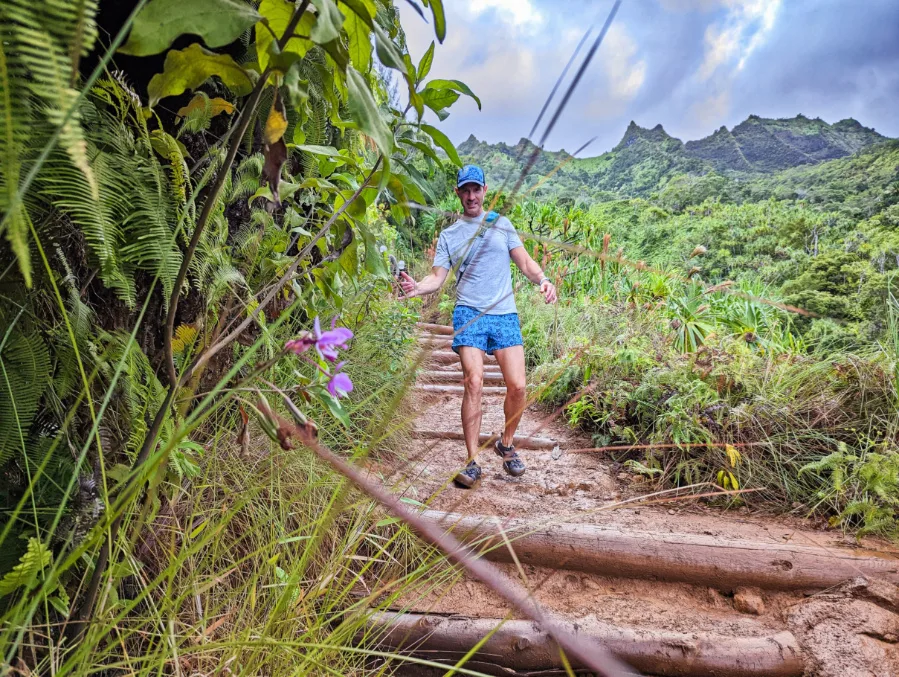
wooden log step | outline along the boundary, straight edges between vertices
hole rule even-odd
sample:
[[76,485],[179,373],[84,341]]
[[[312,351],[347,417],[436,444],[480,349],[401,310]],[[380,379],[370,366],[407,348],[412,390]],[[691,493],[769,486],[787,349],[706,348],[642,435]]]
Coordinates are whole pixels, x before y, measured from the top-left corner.
[[[514,446],[519,449],[548,450],[552,450],[557,446],[557,442],[551,439],[538,437],[526,436],[515,436],[513,439]],[[429,439],[464,440],[464,434],[460,431],[448,431],[426,430],[417,429],[412,431],[412,436],[421,439]],[[479,439],[479,444],[491,444],[499,437],[495,434],[481,433]]]
[[[418,384],[413,388],[418,392],[434,394],[458,394],[460,395],[464,393],[464,386],[460,385],[432,384]],[[505,395],[506,391],[505,386],[486,386],[482,388],[482,395]]]
[[434,340],[430,339],[425,340],[420,340],[416,343],[420,348],[425,349],[434,350],[438,349],[443,350],[451,350],[452,346],[452,339],[438,339]]
[[[450,370],[442,371],[436,370],[422,371],[418,372],[417,378],[423,382],[462,383],[463,379],[463,372],[461,370]],[[483,377],[484,383],[503,383],[503,378],[502,373],[497,371],[485,371]]]
[[454,332],[451,326],[428,323],[416,323],[416,326],[421,330],[435,334],[452,336]]
[[[683,633],[582,622],[562,621],[560,625],[576,636],[588,637],[640,672],[659,676],[800,677],[804,672],[804,663],[799,645],[792,633],[785,631],[759,636],[731,636],[699,632]],[[558,645],[534,622],[527,620],[508,620],[500,628],[501,619],[453,617],[384,611],[375,613],[366,621],[365,641],[382,649],[399,650],[425,655],[430,659],[452,664],[492,633],[471,658],[501,666],[509,671],[544,671],[565,669]],[[572,667],[576,669],[587,667],[572,658]],[[363,639],[361,631],[356,640]]]
[[[570,569],[610,576],[685,582],[731,591],[740,586],[790,590],[818,590],[828,588],[861,575],[885,579],[899,585],[899,556],[892,553],[830,546],[824,547],[794,543],[770,543],[735,539],[728,540],[708,535],[631,531],[586,524],[562,524],[534,527],[532,521],[506,519],[501,521],[502,530],[512,542],[519,562],[530,565]],[[425,511],[423,517],[440,523],[466,543],[477,544],[478,549],[491,548],[485,555],[487,559],[506,562],[513,561],[500,533],[497,517]]]
[[[436,350],[430,353],[430,361],[446,364],[449,364],[461,361],[460,360],[459,356],[454,352],[450,350],[448,351]],[[485,364],[489,364],[493,365],[497,364],[495,356],[489,355],[485,355]]]

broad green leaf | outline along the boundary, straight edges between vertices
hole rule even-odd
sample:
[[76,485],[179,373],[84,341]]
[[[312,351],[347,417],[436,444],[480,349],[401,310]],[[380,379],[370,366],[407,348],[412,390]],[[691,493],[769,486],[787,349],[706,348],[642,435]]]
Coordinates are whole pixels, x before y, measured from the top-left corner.
[[302,151],[315,155],[330,158],[338,164],[349,163],[355,166],[355,160],[352,156],[343,154],[335,148],[331,146],[324,146],[318,145],[304,144],[295,146],[296,149]]
[[356,14],[351,12],[347,18],[345,24],[348,40],[348,48],[350,59],[356,69],[362,73],[366,73],[370,70],[372,45],[370,39],[370,27]]
[[374,140],[383,155],[387,156],[394,151],[394,137],[382,118],[364,77],[351,67],[347,71],[347,84],[349,92],[349,106],[351,114],[361,131]]
[[[282,202],[293,196],[302,186],[299,184],[292,183],[285,181],[280,181],[278,188],[279,198]],[[251,196],[247,199],[247,205],[250,206],[254,200],[260,197],[264,197],[270,202],[275,202],[272,191],[268,185],[263,185]],[[304,230],[304,234],[308,234]]]
[[438,201],[436,196],[427,181],[415,167],[410,163],[405,162],[401,160],[396,160],[406,171],[406,175],[398,174],[396,175],[403,184],[407,196],[420,204],[434,203]]
[[299,78],[299,68],[291,68],[286,73],[283,80],[283,84],[286,90],[290,102],[294,109],[301,109],[309,97],[309,80]]
[[317,8],[318,13],[315,25],[312,30],[310,36],[315,43],[322,45],[332,41],[339,37],[340,30],[344,22],[344,16],[332,0],[312,0],[312,4]]
[[194,96],[190,102],[177,111],[177,117],[185,117],[194,111],[203,110],[207,110],[207,105],[210,118],[222,113],[232,114],[234,110],[234,105],[221,97],[210,98],[201,92]]
[[[401,174],[393,174],[402,186],[406,197],[408,200],[422,205],[428,202],[422,190],[411,177]],[[408,169],[407,163],[400,163],[404,168]]]
[[430,136],[437,145],[446,152],[451,161],[459,167],[463,166],[461,160],[453,144],[445,134],[431,125],[422,124],[421,129]]
[[354,239],[351,243],[338,258],[338,261],[341,267],[348,276],[352,278],[356,276],[358,272],[358,240]]
[[269,202],[274,202],[272,190],[266,184],[257,189],[254,194],[249,197],[247,201],[247,205],[250,206],[254,200],[260,197],[265,197]]
[[365,269],[372,274],[387,279],[389,275],[387,268],[374,236],[367,228],[360,223],[359,225],[363,238],[365,247],[364,260]]
[[330,157],[338,157],[342,159],[347,159],[339,153],[341,152],[332,146],[327,146],[308,144],[306,145],[298,145],[297,149],[317,155],[324,155]]
[[348,217],[359,220],[365,218],[369,197],[364,193],[358,198],[348,203],[347,202],[354,195],[356,188],[352,189],[346,189],[341,191],[335,195],[333,206],[335,210],[339,209],[345,204],[347,204],[344,214]]
[[374,27],[376,50],[379,59],[383,65],[397,70],[408,75],[407,65],[403,58],[403,52],[390,38],[379,25],[375,24]]
[[[323,387],[319,386],[308,387],[307,392],[313,396],[327,408],[334,418],[348,428],[350,425],[350,420],[346,412],[342,407],[338,400],[332,397],[328,391]],[[322,280],[327,272],[321,269],[312,271],[318,285],[326,295],[330,291],[328,281]]]
[[437,113],[438,113],[453,105],[459,99],[460,94],[452,90],[446,89],[424,89],[421,93],[423,103]]
[[204,49],[198,44],[193,44],[183,50],[170,50],[166,56],[163,73],[154,75],[148,86],[148,91],[151,107],[164,97],[180,95],[185,91],[197,88],[213,76],[217,76],[228,89],[238,96],[249,94],[253,87],[253,82],[250,77],[229,55],[212,53]]
[[402,138],[398,142],[408,145],[417,149],[427,156],[439,163],[440,165],[441,161],[432,147],[431,147],[426,143],[417,140]]
[[[273,54],[277,49],[275,42],[275,35],[279,40],[286,30],[295,9],[294,3],[287,0],[262,0],[258,8],[263,19],[255,27],[257,55],[260,71],[264,70],[272,60]],[[281,56],[279,65],[285,72],[290,59],[283,56],[289,55],[298,59],[303,57],[315,44],[307,38],[292,37],[281,51]],[[313,12],[307,11],[301,18],[294,33],[295,36],[308,36],[317,22]]]
[[340,181],[353,191],[358,190],[358,182],[353,175],[345,172],[338,173],[333,173],[329,178],[333,181]]
[[281,181],[279,184],[279,197],[282,202],[292,197],[300,188],[300,184],[293,183],[285,181]]
[[157,54],[165,50],[181,35],[192,34],[199,35],[208,47],[215,48],[224,46],[234,41],[246,30],[259,20],[260,16],[249,3],[238,0],[152,0],[137,14],[128,41],[119,51],[134,56],[144,56]]
[[458,80],[436,79],[427,83],[425,87],[425,91],[432,90],[448,90],[455,91],[468,96],[475,100],[480,111],[481,107],[481,101],[466,84]]
[[410,93],[410,102],[413,106],[416,111],[417,115],[417,119],[420,121],[423,115],[424,110],[424,101],[420,94],[416,91],[412,90]]
[[[349,64],[349,53],[345,45],[343,40],[336,39],[320,45],[325,52],[328,59],[328,66],[333,74],[343,74]],[[335,85],[341,93],[341,97],[345,97],[346,92],[343,89],[343,77],[338,77],[333,79]]]
[[348,9],[363,21],[370,30],[373,30],[374,24],[373,20],[377,13],[377,8],[372,0],[340,0],[340,3],[346,5]]
[[442,0],[429,0],[431,1],[425,5],[429,4],[433,15],[435,27],[435,33],[438,39],[441,43],[444,41],[446,33],[446,20]]
[[319,191],[330,191],[337,190],[337,187],[332,183],[326,179],[315,177],[308,177],[300,184],[300,188],[307,189],[313,189]]
[[435,42],[432,41],[428,49],[423,56],[419,64],[417,71],[417,78],[419,82],[423,80],[427,76],[430,71],[432,66],[435,48]]

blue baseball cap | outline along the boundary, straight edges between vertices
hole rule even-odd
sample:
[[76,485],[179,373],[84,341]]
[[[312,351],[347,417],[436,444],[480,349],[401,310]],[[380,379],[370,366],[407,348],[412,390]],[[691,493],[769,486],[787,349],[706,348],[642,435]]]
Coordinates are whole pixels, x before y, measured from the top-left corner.
[[458,171],[457,178],[457,187],[460,187],[467,183],[475,183],[481,186],[486,186],[485,175],[482,169],[475,165],[465,165]]

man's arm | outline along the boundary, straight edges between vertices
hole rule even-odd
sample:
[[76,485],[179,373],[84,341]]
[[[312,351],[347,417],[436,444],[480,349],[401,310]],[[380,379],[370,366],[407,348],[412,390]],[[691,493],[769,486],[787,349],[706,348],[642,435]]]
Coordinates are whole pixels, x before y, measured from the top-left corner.
[[438,266],[434,266],[431,273],[418,282],[404,272],[400,272],[400,279],[399,283],[403,291],[405,297],[410,298],[418,296],[424,296],[438,291],[444,283],[449,273],[448,269]]
[[538,263],[534,260],[523,246],[513,248],[510,252],[511,259],[522,272],[528,280],[535,284],[539,284],[541,292],[544,296],[546,303],[555,303],[557,299],[557,292],[555,286],[545,275]]

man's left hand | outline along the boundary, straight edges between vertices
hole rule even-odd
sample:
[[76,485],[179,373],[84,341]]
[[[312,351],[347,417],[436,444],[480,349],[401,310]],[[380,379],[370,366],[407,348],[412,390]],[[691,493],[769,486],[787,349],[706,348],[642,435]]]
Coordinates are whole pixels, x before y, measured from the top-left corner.
[[557,300],[557,291],[555,285],[548,280],[544,280],[540,286],[540,292],[542,293],[547,304],[554,304]]

